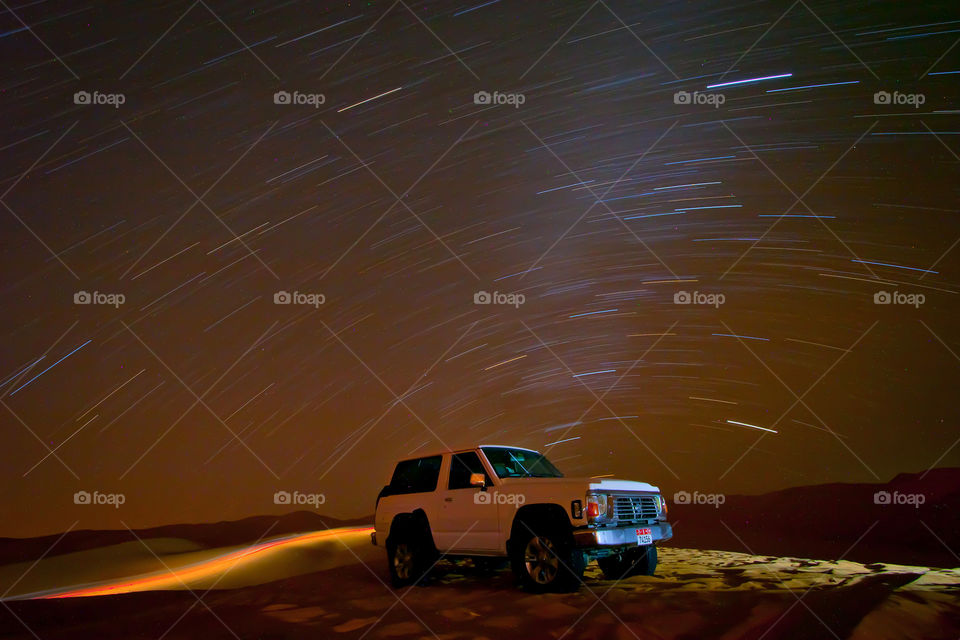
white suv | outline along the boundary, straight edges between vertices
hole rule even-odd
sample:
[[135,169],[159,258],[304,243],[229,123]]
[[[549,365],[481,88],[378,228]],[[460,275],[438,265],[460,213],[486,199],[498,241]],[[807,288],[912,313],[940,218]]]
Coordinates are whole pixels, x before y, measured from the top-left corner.
[[608,580],[633,575],[653,575],[657,564],[656,542],[672,538],[672,527],[666,522],[667,506],[657,487],[641,482],[611,479],[567,478],[540,453],[525,448],[483,445],[472,449],[442,452],[398,462],[389,484],[382,489],[377,499],[373,544],[384,541],[392,583],[397,587],[421,581],[440,555],[490,560],[508,558],[523,587],[533,591],[573,590],[579,587],[586,562],[595,558]]

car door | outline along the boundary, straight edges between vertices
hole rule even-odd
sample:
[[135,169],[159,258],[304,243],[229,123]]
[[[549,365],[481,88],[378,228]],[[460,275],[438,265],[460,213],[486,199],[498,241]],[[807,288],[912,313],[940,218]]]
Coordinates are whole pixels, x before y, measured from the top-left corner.
[[[499,533],[498,506],[495,497],[496,493],[490,478],[476,451],[468,451],[451,455],[447,480],[438,487],[440,510],[439,534],[438,538],[443,541],[444,548],[454,552],[491,551],[498,549]],[[470,475],[481,472],[485,478],[486,492],[470,484]]]

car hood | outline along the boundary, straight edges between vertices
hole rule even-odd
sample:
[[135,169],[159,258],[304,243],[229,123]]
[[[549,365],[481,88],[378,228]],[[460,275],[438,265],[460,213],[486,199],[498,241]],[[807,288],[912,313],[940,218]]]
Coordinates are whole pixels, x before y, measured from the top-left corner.
[[610,478],[563,477],[561,478],[504,478],[500,480],[505,487],[518,488],[525,486],[582,486],[591,491],[604,492],[646,492],[659,493],[659,487],[643,482]]

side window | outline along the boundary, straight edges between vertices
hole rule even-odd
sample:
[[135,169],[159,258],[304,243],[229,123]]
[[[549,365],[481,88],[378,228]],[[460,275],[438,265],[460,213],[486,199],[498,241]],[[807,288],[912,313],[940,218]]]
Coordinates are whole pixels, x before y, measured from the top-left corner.
[[401,494],[427,492],[435,491],[438,482],[442,456],[438,455],[429,457],[398,462],[389,486],[389,494]]
[[484,474],[486,486],[490,486],[491,482],[489,477],[486,473],[480,460],[476,452],[465,452],[453,456],[451,462],[451,468],[448,489],[456,489],[471,488],[470,481],[470,475],[474,473],[480,473]]

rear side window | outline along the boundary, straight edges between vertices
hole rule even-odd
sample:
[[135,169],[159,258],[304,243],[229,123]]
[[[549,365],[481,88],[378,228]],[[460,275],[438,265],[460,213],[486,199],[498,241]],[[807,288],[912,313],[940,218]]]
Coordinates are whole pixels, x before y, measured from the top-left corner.
[[398,462],[388,489],[389,494],[402,494],[426,492],[433,492],[437,486],[442,457],[441,455]]
[[448,489],[462,489],[471,487],[469,480],[472,473],[482,473],[485,478],[485,482],[486,486],[490,486],[491,482],[489,477],[485,471],[477,453],[473,452],[458,453],[452,457],[450,475]]

